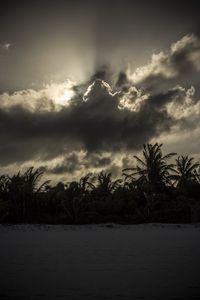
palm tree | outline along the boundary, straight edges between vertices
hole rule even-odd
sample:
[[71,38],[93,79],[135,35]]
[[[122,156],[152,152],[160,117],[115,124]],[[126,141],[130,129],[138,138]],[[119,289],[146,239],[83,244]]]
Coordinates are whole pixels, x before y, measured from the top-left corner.
[[112,182],[111,176],[112,178],[112,173],[107,173],[103,171],[101,171],[97,176],[97,185],[96,190],[102,194],[106,195],[111,193],[117,188],[118,188],[121,182],[121,179],[117,179],[113,181]]
[[93,184],[94,178],[92,173],[88,173],[88,174],[80,178],[79,182],[73,181],[74,182],[69,182],[66,186],[65,197],[61,202],[61,207],[67,216],[70,221],[76,224],[77,223],[86,216],[92,215],[93,213],[90,209],[89,192],[94,189],[94,185]]
[[120,179],[112,180],[112,173],[110,172],[101,171],[97,176],[96,179],[96,184],[95,188],[94,188],[91,193],[92,201],[93,212],[94,210],[100,217],[101,215],[101,221],[104,219],[105,215],[108,215],[112,213],[112,208],[114,204],[113,199],[114,201],[115,195],[114,197],[114,192],[119,188],[121,181]]
[[90,190],[94,189],[94,187],[95,187],[93,183],[95,179],[95,178],[92,173],[89,173],[84,176],[80,178],[78,186],[79,186],[79,188],[83,195],[85,195],[85,193],[86,193]]
[[[167,160],[173,156],[177,153],[170,153],[163,156],[161,148],[162,148],[162,144],[155,143],[154,145],[150,144],[143,144],[143,159],[139,158],[138,156],[134,156],[137,162],[137,166],[135,167],[124,169],[123,171],[126,178],[133,178],[134,181],[136,175],[141,185],[144,187],[146,186],[151,192],[157,192],[161,190],[166,184],[170,184],[170,172],[174,170],[174,164],[167,164]],[[125,173],[131,171],[133,173]]]
[[42,191],[49,182],[50,181],[46,181],[42,184],[39,183],[44,172],[40,169],[35,169],[34,171],[34,167],[30,167],[23,173],[22,174],[19,172],[11,177],[9,177],[8,187],[8,191],[15,206],[19,221],[29,218],[29,217],[32,212],[33,205],[34,201],[35,200],[38,193]]
[[4,175],[1,175],[0,178],[0,221],[4,221],[9,215],[11,209],[11,205],[10,198],[9,200],[7,196],[8,180],[8,176]]
[[187,155],[185,156],[179,156],[176,160],[176,169],[174,169],[175,175],[172,175],[172,179],[174,179],[177,184],[177,187],[182,188],[183,188],[189,183],[193,182],[198,181],[198,169],[200,165],[198,162],[194,162],[194,158]]
[[40,181],[42,177],[44,172],[39,168],[34,170],[34,167],[29,167],[23,175],[24,179],[24,180],[27,186],[27,188],[29,191],[29,193],[37,193],[41,191],[48,185],[50,181],[48,180],[41,184],[40,185]]
[[197,169],[196,167],[195,171],[194,169],[195,178],[199,185],[200,183],[200,164]]
[[0,193],[2,197],[2,193],[3,194],[7,192],[8,183],[9,179],[7,175],[1,175],[0,178]]

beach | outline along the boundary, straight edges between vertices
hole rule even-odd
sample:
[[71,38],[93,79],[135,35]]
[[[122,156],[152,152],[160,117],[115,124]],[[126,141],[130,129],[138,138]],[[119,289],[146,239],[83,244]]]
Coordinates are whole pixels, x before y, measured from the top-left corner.
[[0,299],[92,299],[186,299],[200,299],[200,224],[189,225],[175,224],[151,224],[131,225],[102,224],[98,225],[79,225],[75,226],[65,225],[0,225]]

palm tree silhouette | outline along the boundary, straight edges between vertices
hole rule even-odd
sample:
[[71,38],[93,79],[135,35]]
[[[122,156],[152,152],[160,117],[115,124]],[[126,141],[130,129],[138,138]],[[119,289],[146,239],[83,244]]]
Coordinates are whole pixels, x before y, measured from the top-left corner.
[[200,184],[200,163],[199,165],[194,171],[195,178],[198,184]]
[[104,171],[101,171],[97,176],[97,185],[96,190],[102,194],[107,195],[111,193],[118,187],[121,182],[121,180],[119,179],[115,179],[117,180],[112,181],[112,172],[108,173]]
[[8,176],[4,175],[1,175],[0,178],[0,221],[4,221],[9,214],[12,207],[11,203],[9,199],[7,199],[7,195],[8,189],[7,190],[8,184],[8,180],[9,182]]
[[195,162],[193,157],[185,156],[179,156],[176,160],[176,165],[167,161],[177,153],[169,153],[163,156],[162,149],[162,144],[143,144],[142,157],[138,156],[134,156],[136,165],[123,170],[125,180],[117,179],[112,180],[112,173],[107,171],[102,171],[94,176],[91,172],[80,178],[80,180],[66,183],[60,182],[53,186],[49,185],[49,180],[41,184],[41,179],[43,175],[43,170],[31,167],[24,172],[19,172],[12,176],[4,175],[0,176],[0,222],[22,222],[73,223],[77,224],[84,223],[111,222],[130,222],[179,221],[190,222],[191,213],[194,206],[199,203],[200,183],[200,166],[199,162]]
[[94,179],[92,173],[88,173],[88,174],[80,178],[79,182],[74,181],[70,182],[66,185],[65,196],[61,202],[61,207],[65,213],[67,217],[71,222],[76,224],[79,223],[83,215],[89,215],[94,213],[90,210],[90,201],[89,197],[90,195],[89,191],[93,189],[94,189],[94,187],[93,183]]
[[39,183],[43,175],[43,171],[40,169],[34,169],[34,167],[30,167],[23,173],[22,174],[19,172],[11,177],[9,177],[8,186],[8,191],[11,196],[12,201],[15,203],[18,218],[21,220],[29,219],[30,216],[33,210],[32,210],[35,198],[37,194],[41,192],[50,181],[49,180],[44,182],[45,183],[39,184]]
[[[142,159],[135,155],[134,157],[137,163],[136,167],[127,168],[123,170],[125,176],[130,177],[134,179],[137,175],[139,181],[142,186],[153,192],[157,192],[161,190],[166,184],[170,184],[170,172],[174,170],[174,164],[167,164],[167,160],[173,156],[177,153],[170,153],[163,156],[161,148],[162,144],[155,143],[154,145],[150,144],[144,144],[143,147],[143,159]],[[131,173],[125,173],[128,171],[134,171]]]
[[176,169],[174,169],[174,171],[176,174],[171,176],[175,181],[177,183],[177,187],[182,188],[191,182],[195,182],[198,174],[197,170],[200,165],[198,162],[194,162],[194,158],[187,155],[185,156],[179,156],[176,160]]

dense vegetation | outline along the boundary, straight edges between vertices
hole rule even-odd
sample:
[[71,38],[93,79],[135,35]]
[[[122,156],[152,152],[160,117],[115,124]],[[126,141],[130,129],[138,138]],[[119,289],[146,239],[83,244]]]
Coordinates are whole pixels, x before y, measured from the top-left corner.
[[60,223],[73,224],[88,223],[111,222],[127,223],[150,222],[189,222],[193,221],[193,211],[198,209],[200,201],[199,197],[200,193],[200,180],[199,163],[194,161],[193,157],[185,156],[179,156],[173,164],[168,162],[176,153],[171,153],[163,156],[161,144],[155,144],[147,144],[143,146],[142,158],[135,156],[136,165],[127,169],[122,170],[122,179],[112,180],[112,174],[102,171],[96,176],[89,174],[81,178],[78,182],[74,181],[66,184],[61,182],[55,186],[51,186],[49,182],[40,183],[43,172],[39,169],[30,168],[24,173],[18,173],[12,177],[5,175],[0,176],[0,222],[5,223]]

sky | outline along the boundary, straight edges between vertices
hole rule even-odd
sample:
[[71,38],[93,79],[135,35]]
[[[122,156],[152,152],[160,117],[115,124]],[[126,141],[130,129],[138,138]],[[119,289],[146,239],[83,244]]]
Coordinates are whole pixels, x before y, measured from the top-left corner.
[[0,20],[1,33],[0,38],[0,158],[1,172],[11,174],[20,169],[23,170],[30,166],[42,167],[47,177],[53,181],[77,179],[84,174],[91,172],[97,173],[103,170],[112,171],[114,176],[120,176],[121,170],[134,164],[133,155],[140,152],[144,143],[163,142],[163,151],[190,155],[200,159],[200,36],[199,1],[149,1],[111,0],[107,1],[81,0],[66,1],[62,0],[20,0],[18,1],[1,1]]

